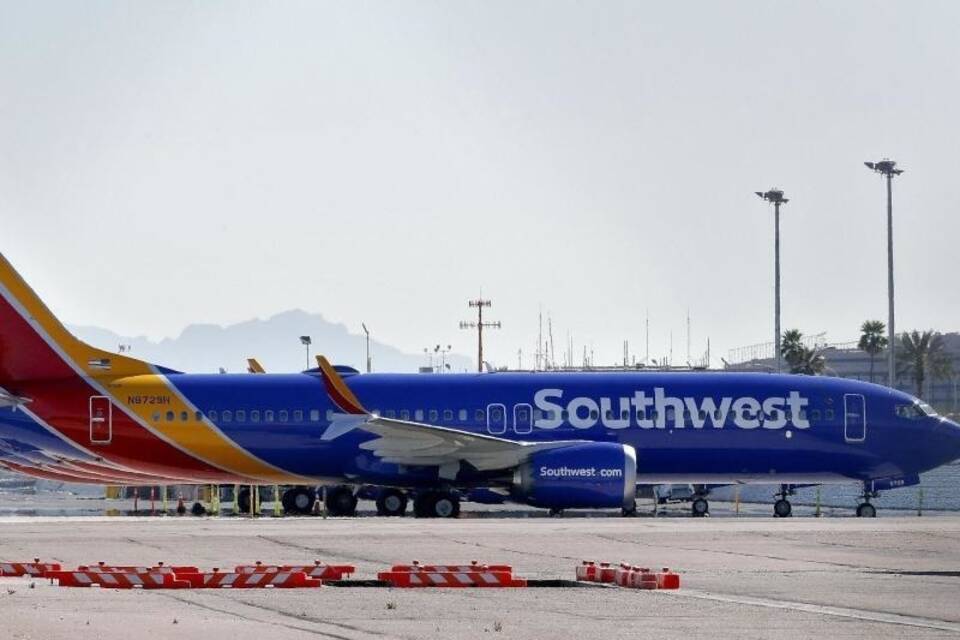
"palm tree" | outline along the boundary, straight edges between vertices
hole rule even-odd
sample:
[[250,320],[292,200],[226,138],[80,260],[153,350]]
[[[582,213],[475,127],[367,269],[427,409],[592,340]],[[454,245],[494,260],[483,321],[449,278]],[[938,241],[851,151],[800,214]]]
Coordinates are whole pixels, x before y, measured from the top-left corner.
[[883,322],[876,320],[869,320],[864,322],[861,328],[861,336],[858,343],[858,348],[867,353],[870,357],[870,382],[874,382],[874,371],[875,357],[888,346],[888,339],[884,334],[886,327]]
[[790,367],[790,372],[796,374],[818,375],[823,372],[826,364],[825,360],[818,350],[806,347],[803,343],[803,335],[798,329],[792,329],[784,332],[781,343],[781,354]]
[[900,347],[897,352],[898,358],[898,375],[906,375],[912,378],[915,386],[915,396],[920,397],[923,391],[924,385],[928,375],[933,380],[938,380],[950,377],[952,371],[951,360],[946,352],[945,343],[941,334],[928,330],[921,333],[915,330],[911,332],[904,332],[900,337]]

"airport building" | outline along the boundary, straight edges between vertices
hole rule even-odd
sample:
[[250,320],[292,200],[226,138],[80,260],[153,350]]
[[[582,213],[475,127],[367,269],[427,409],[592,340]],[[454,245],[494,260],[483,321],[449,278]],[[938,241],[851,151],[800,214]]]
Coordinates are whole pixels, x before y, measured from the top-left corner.
[[[819,350],[826,362],[825,374],[840,377],[884,384],[888,374],[886,349],[873,358],[873,371],[871,379],[871,359],[869,354],[857,348],[857,342],[833,344],[826,343],[821,336],[813,336],[809,345]],[[960,414],[960,332],[943,333],[945,349],[951,363],[950,377],[934,379],[928,372],[923,387],[922,398],[943,413]],[[772,371],[775,367],[772,343],[733,350],[725,367],[729,370],[759,370]],[[897,388],[908,393],[916,394],[916,386],[912,376],[902,374],[897,377]]]

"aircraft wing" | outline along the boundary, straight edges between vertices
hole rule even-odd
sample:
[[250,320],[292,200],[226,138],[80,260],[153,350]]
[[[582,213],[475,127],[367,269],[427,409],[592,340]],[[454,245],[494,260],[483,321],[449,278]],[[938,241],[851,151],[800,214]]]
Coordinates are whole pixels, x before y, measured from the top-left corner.
[[380,437],[360,445],[363,449],[368,450],[385,462],[405,465],[440,466],[442,478],[453,479],[459,470],[460,462],[467,462],[480,471],[486,471],[513,468],[525,461],[532,453],[585,442],[581,440],[541,442],[516,441],[427,424],[389,419],[373,415],[357,427]]
[[368,412],[325,358],[318,354],[317,359],[329,397],[342,412],[328,431],[332,438],[343,432],[357,428],[380,436],[359,446],[389,463],[414,466],[439,466],[441,479],[454,479],[463,461],[482,471],[514,468],[536,452],[586,442],[579,440],[540,442],[518,441],[423,423],[386,418]]

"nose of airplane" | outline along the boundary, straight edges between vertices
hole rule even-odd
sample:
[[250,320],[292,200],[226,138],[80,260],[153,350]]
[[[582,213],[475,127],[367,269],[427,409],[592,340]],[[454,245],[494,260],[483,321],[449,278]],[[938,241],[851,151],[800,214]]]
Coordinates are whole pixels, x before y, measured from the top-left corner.
[[941,464],[946,464],[955,460],[960,459],[960,424],[949,419],[945,418],[941,418],[939,423],[934,429],[942,455],[942,460]]

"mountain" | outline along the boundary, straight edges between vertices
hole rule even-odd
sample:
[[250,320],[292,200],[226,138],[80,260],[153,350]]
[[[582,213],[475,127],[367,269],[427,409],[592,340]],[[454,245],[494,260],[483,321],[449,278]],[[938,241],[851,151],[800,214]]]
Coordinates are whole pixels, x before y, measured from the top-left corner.
[[[256,319],[224,327],[210,324],[193,324],[186,327],[179,336],[154,342],[147,338],[122,336],[103,328],[87,326],[71,326],[70,330],[79,338],[102,349],[116,352],[120,345],[129,345],[130,356],[156,364],[187,372],[217,372],[221,367],[230,372],[246,372],[246,357],[256,357],[268,372],[290,372],[303,370],[307,362],[306,348],[298,341],[301,335],[309,335],[312,339],[310,367],[316,367],[313,354],[322,353],[334,364],[350,365],[362,371],[365,366],[365,335],[349,333],[345,325],[327,321],[320,314],[311,314],[301,310],[289,310],[264,320]],[[370,350],[374,372],[414,372],[428,363],[423,353],[409,354],[389,345],[371,340]],[[473,370],[474,365],[468,357],[447,353],[446,361],[452,371]]]

